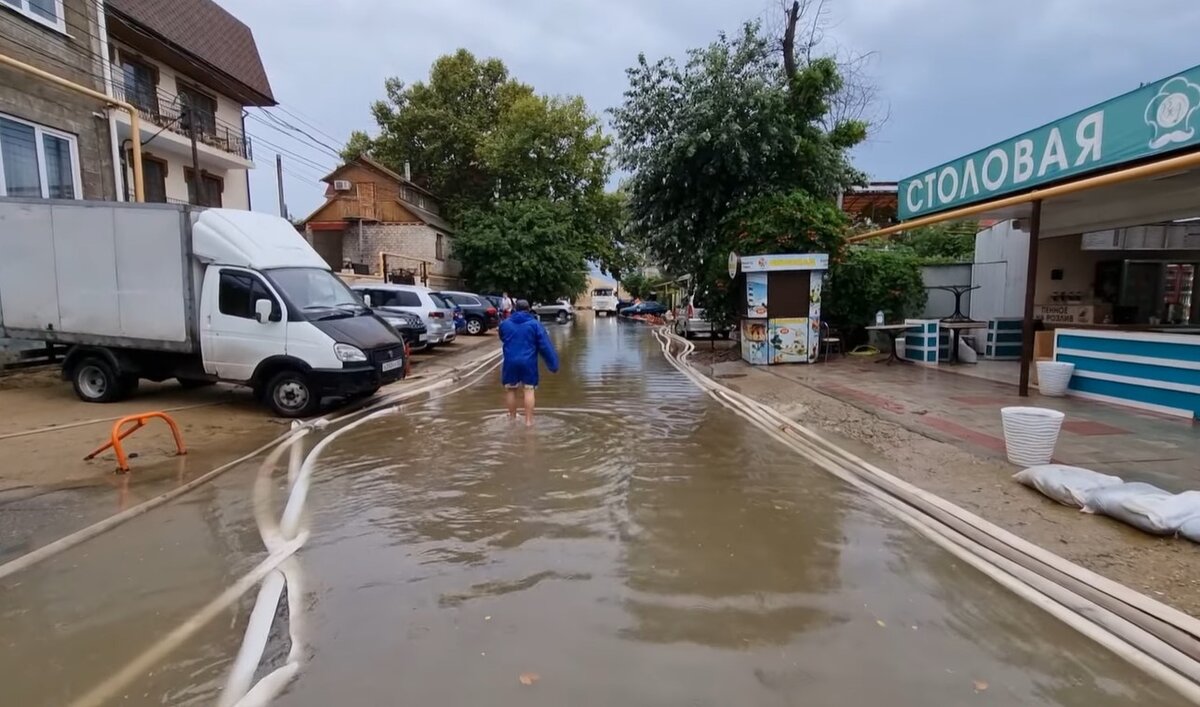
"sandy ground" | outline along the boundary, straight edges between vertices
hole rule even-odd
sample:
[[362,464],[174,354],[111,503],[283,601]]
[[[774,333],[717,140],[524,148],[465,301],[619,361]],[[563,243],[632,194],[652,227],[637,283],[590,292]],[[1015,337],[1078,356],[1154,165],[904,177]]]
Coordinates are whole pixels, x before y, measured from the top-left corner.
[[1200,616],[1200,556],[1195,545],[1183,540],[1153,537],[1117,522],[1061,506],[1010,479],[1016,468],[1003,459],[978,455],[962,446],[932,438],[852,403],[834,398],[764,369],[737,363],[737,351],[710,348],[700,342],[692,359],[698,369],[733,389],[769,405],[793,419],[803,419],[849,450],[889,471],[1063,557],[1196,616]]
[[[107,405],[86,404],[76,398],[69,383],[62,380],[56,366],[0,375],[0,486],[0,510],[5,502],[52,490],[108,485],[126,487],[140,483],[189,479],[257,448],[285,430],[290,421],[275,418],[252,398],[248,389],[222,385],[187,391],[172,382],[159,384],[143,382],[138,394],[129,400]],[[114,422],[122,416],[149,411],[166,411],[177,421],[189,453],[178,457],[167,425],[156,419],[127,439],[123,445],[131,457],[132,474],[115,474],[116,458],[110,450],[87,462],[83,457],[108,440]],[[431,376],[441,369],[456,366],[498,344],[495,332],[482,337],[463,337],[449,345],[414,355],[413,376]]]

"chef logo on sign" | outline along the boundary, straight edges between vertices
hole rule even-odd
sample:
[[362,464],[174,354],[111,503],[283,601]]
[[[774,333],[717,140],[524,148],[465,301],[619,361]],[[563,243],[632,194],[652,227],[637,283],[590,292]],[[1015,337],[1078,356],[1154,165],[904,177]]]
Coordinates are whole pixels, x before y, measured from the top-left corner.
[[1200,86],[1194,84],[1182,77],[1175,77],[1164,83],[1157,94],[1147,105],[1145,116],[1146,123],[1154,129],[1154,136],[1150,143],[1151,149],[1158,149],[1170,144],[1186,142],[1192,139],[1196,134],[1193,118],[1200,107]]

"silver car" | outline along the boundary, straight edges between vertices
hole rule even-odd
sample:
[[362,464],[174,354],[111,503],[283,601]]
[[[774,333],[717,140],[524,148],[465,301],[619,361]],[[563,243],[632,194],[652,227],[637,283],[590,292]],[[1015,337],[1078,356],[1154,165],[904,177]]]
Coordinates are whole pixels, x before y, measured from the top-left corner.
[[714,336],[713,324],[705,318],[705,309],[686,304],[676,309],[674,315],[674,332],[678,335],[690,339],[696,336],[702,336],[728,338],[729,329],[723,328],[719,329]]
[[407,312],[419,315],[427,328],[428,343],[430,346],[452,342],[456,337],[453,308],[427,288],[421,286],[388,284],[370,285],[357,284],[351,288],[368,302],[370,308],[385,312],[389,310]]

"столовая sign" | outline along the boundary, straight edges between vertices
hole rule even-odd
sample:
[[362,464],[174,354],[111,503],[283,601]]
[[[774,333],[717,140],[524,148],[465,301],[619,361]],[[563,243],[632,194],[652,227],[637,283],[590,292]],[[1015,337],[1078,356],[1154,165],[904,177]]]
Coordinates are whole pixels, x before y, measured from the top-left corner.
[[1200,143],[1200,66],[1159,81],[1003,142],[899,182],[900,218],[907,219],[985,200],[1098,169]]

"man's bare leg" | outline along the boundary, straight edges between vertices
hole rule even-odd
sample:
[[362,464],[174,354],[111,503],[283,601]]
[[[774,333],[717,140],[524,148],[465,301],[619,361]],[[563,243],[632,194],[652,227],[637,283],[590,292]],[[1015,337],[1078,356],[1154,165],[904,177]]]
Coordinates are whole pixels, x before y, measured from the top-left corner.
[[506,403],[509,421],[515,420],[517,413],[517,389],[507,388],[506,391]]
[[532,428],[533,424],[535,403],[535,389],[531,387],[526,387],[524,391],[524,404],[526,425]]

